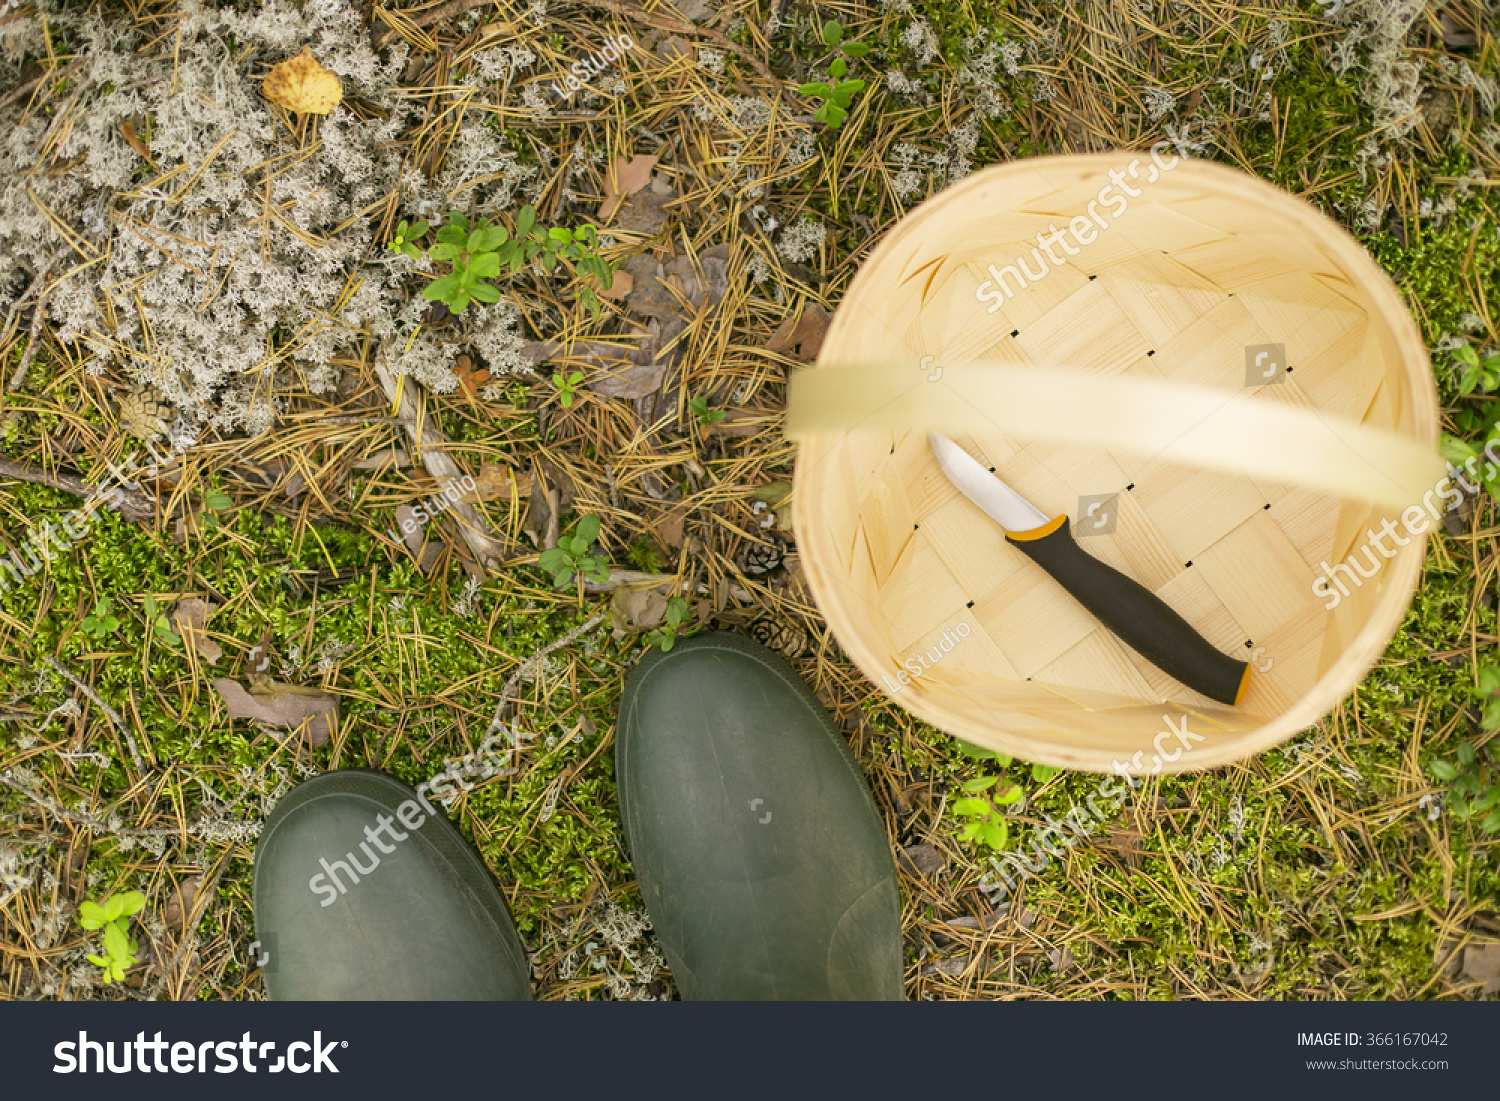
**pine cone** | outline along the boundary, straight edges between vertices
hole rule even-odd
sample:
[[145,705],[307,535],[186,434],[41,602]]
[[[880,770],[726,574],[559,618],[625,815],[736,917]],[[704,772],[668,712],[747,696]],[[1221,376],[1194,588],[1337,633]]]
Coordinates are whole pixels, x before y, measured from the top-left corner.
[[123,430],[144,441],[149,441],[159,436],[169,436],[175,414],[173,408],[160,393],[150,386],[136,383],[120,401],[120,425]]
[[785,550],[779,540],[764,544],[758,543],[747,543],[743,552],[743,571],[747,577],[762,577],[774,571],[780,567],[785,556]]

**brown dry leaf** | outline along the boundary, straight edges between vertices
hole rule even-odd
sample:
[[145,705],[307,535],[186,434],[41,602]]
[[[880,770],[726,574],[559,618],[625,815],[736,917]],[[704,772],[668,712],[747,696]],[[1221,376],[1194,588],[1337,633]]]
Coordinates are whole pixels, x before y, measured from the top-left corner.
[[463,391],[471,398],[476,398],[478,394],[478,388],[486,384],[490,377],[489,372],[485,369],[475,370],[473,362],[468,355],[460,354],[453,370]]
[[300,54],[273,66],[263,83],[263,93],[267,99],[295,113],[326,115],[332,112],[343,99],[343,89],[338,77],[321,66],[313,57],[309,47],[305,46]]
[[650,189],[644,189],[632,195],[620,208],[615,228],[621,231],[646,235],[654,235],[666,225],[668,214],[660,208],[677,197],[676,189],[665,183],[665,177],[658,176]]
[[222,648],[208,637],[206,630],[206,621],[215,608],[199,598],[188,598],[178,602],[172,616],[172,623],[183,640],[210,664],[215,664],[223,654]]
[[122,135],[130,146],[149,164],[154,168],[155,164],[150,154],[149,148],[140,138],[136,127],[133,122],[126,120],[121,125]]
[[679,318],[664,329],[660,321],[653,319],[645,330],[636,330],[645,337],[637,347],[601,342],[577,342],[574,356],[591,364],[595,368],[586,374],[586,385],[591,391],[602,396],[630,400],[647,397],[660,390],[669,362],[655,362],[661,346],[684,326]]
[[245,718],[294,731],[305,728],[312,746],[320,746],[328,742],[338,717],[338,701],[320,690],[276,682],[268,677],[253,675],[249,692],[231,678],[215,678],[213,685],[223,699],[231,718]]
[[627,161],[623,158],[617,158],[610,166],[606,174],[604,198],[599,213],[600,221],[607,220],[619,207],[626,196],[632,195],[650,184],[652,170],[659,160],[658,156],[638,155]]
[[628,271],[613,271],[610,288],[602,288],[596,279],[590,277],[584,281],[591,286],[599,297],[615,300],[623,300],[632,292],[634,281],[633,277]]
[[178,932],[186,932],[186,923],[191,914],[197,892],[202,884],[202,876],[192,876],[180,882],[167,900],[162,913],[164,923],[169,927],[176,927]]
[[731,408],[726,411],[726,417],[708,426],[708,432],[712,435],[735,437],[752,437],[767,431],[770,424],[775,418],[774,414],[765,411],[745,408]]
[[475,486],[472,495],[474,500],[482,501],[498,499],[509,501],[513,485],[518,497],[529,497],[531,490],[531,480],[529,475],[523,474],[519,475],[507,465],[483,459],[479,474],[474,478]]
[[796,349],[793,357],[806,364],[815,360],[821,348],[831,317],[819,304],[809,304],[795,322],[790,318],[783,322],[766,346],[767,351],[783,353]]
[[1467,978],[1484,984],[1481,992],[1486,995],[1500,992],[1500,943],[1481,946],[1470,945],[1465,950],[1463,957],[1463,970]]
[[659,626],[663,622],[667,609],[670,589],[665,586],[659,586],[648,589],[631,589],[621,586],[614,590],[609,611],[610,619],[617,631],[625,633],[647,631]]
[[684,537],[684,526],[689,506],[683,504],[675,507],[661,516],[654,524],[654,531],[667,547],[680,548]]

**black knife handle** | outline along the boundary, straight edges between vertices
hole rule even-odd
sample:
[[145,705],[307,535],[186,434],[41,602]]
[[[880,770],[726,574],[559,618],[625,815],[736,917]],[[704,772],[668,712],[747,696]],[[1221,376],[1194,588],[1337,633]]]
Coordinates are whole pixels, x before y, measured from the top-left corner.
[[1081,549],[1073,538],[1064,515],[1032,531],[1008,532],[1005,538],[1045,570],[1104,625],[1148,661],[1189,688],[1232,707],[1241,701],[1249,682],[1249,664],[1221,654],[1168,605],[1142,585]]

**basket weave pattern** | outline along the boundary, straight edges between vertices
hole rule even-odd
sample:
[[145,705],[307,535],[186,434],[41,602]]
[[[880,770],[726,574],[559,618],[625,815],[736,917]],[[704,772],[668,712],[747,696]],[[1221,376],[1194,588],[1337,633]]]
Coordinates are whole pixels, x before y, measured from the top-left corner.
[[[1400,513],[1290,484],[1185,466],[1148,455],[988,433],[954,438],[1048,516],[1069,514],[1082,547],[1158,594],[1216,647],[1256,666],[1245,701],[1231,709],[1190,691],[1131,651],[1004,538],[1002,530],[948,484],[930,455],[925,430],[833,433],[805,441],[799,453],[795,524],[815,593],[839,641],[872,680],[914,713],[967,740],[1056,765],[1102,771],[1150,746],[1171,720],[1205,740],[1160,769],[1171,772],[1213,767],[1292,736],[1331,708],[1379,656],[1403,614],[1423,562],[1425,538],[1411,539],[1388,560],[1366,545],[1366,530]],[[992,270],[1021,260],[1037,271],[1036,237],[1077,218],[1131,155],[1045,159],[989,169],[942,194],[903,221],[864,265],[839,310],[819,360],[824,363],[899,358],[933,371],[944,363],[1061,364],[1090,373],[1222,387],[1228,400],[1271,402],[1343,416],[1436,445],[1436,399],[1425,349],[1393,285],[1355,242],[1311,207],[1232,169],[1186,161],[1145,188],[1097,239],[990,311],[976,295]],[[1290,371],[1276,384],[1247,389],[1246,348],[1282,344]],[[1364,579],[1330,611],[1313,582],[1351,554]],[[1080,498],[1113,496],[1113,529],[1094,532],[1079,508]]]

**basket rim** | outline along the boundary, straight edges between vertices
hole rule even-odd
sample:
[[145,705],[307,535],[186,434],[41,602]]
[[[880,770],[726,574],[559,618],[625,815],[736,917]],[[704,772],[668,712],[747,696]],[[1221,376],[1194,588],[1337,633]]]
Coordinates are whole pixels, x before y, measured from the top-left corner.
[[[1430,360],[1415,321],[1389,276],[1348,231],[1304,199],[1238,168],[1194,158],[1180,158],[1171,170],[1171,180],[1190,182],[1219,197],[1235,199],[1285,217],[1329,254],[1372,302],[1369,323],[1385,326],[1402,366],[1411,428],[1391,430],[1435,449],[1438,436],[1438,400]],[[966,731],[962,738],[1042,764],[1108,774],[1122,751],[1091,747],[1062,747],[994,728],[970,732],[959,713],[914,682],[898,699],[879,685],[884,662],[864,636],[852,630],[844,584],[825,567],[839,557],[805,492],[796,492],[811,469],[824,468],[829,454],[849,433],[812,433],[798,443],[793,483],[793,518],[809,588],[839,645],[877,690],[914,715],[945,732]],[[1286,711],[1255,727],[1206,742],[1160,768],[1163,774],[1203,771],[1257,755],[1320,721],[1352,691],[1385,652],[1413,598],[1425,560],[1426,532],[1411,541],[1377,578],[1376,597],[1357,634],[1304,695]],[[1109,153],[1047,156],[987,166],[909,211],[860,266],[838,306],[814,368],[842,361],[838,349],[857,325],[849,306],[877,285],[883,293],[896,284],[883,269],[896,262],[902,243],[920,232],[924,223],[970,201],[978,191],[1051,167],[1083,178],[1120,167],[1140,151],[1118,150]]]

